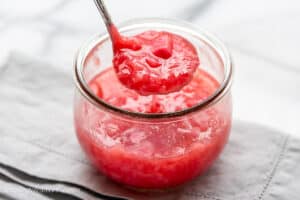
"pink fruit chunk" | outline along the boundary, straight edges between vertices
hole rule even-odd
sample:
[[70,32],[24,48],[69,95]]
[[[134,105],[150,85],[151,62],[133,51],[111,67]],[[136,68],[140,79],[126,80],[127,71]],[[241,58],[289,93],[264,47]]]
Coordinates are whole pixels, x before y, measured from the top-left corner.
[[[187,40],[181,36],[164,31],[160,32],[156,31],[147,31],[136,35],[136,36],[119,40],[117,45],[114,45],[114,54],[113,63],[117,76],[121,83],[127,87],[136,91],[142,95],[165,94],[178,91],[190,82],[196,69],[200,63],[196,48]],[[135,44],[131,44],[132,41]]]

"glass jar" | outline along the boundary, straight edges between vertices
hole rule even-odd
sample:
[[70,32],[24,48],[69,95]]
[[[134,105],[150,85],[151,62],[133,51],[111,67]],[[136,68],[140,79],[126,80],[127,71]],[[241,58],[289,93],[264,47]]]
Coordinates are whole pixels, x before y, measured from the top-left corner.
[[[107,34],[95,37],[81,48],[76,57],[75,64],[75,79],[77,88],[75,96],[74,109],[74,122],[78,139],[85,152],[95,166],[105,175],[117,182],[131,187],[145,189],[162,189],[180,185],[200,175],[216,160],[227,142],[231,128],[232,114],[232,106],[230,90],[232,79],[232,63],[227,49],[216,39],[212,36],[195,28],[189,24],[177,21],[161,19],[144,19],[130,21],[119,27],[122,34],[130,36],[148,30],[168,31],[183,36],[195,45],[198,50],[201,63],[199,67],[207,72],[219,82],[219,87],[212,95],[190,108],[170,113],[162,113],[150,114],[127,111],[106,103],[95,95],[87,84],[98,74],[112,65],[113,57],[111,43]],[[110,81],[106,84],[115,84]]]

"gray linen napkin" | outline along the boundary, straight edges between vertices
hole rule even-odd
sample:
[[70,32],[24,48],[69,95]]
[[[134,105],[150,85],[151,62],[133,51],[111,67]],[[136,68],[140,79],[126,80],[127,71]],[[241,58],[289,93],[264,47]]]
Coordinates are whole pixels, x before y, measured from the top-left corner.
[[122,199],[141,199],[188,200],[197,199],[210,200],[273,199],[277,200],[294,199],[300,199],[300,141],[287,135],[262,126],[243,122],[235,122],[233,128],[230,141],[222,155],[208,172],[190,183],[183,188],[165,193],[147,194],[136,193],[119,186],[107,179],[93,168],[82,152],[76,140],[73,128],[72,116],[73,85],[71,76],[58,68],[54,68],[40,61],[34,60],[19,54],[13,54],[0,70],[0,198],[9,199]]

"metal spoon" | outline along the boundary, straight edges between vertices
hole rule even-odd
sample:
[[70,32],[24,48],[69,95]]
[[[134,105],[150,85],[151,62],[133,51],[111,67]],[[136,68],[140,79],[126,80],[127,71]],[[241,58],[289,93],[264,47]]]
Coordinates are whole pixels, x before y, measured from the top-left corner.
[[115,34],[113,34],[112,30],[114,26],[114,24],[111,19],[110,15],[107,10],[103,0],[94,0],[95,3],[97,8],[100,13],[103,20],[106,26],[106,28],[112,41],[115,41],[116,38]]

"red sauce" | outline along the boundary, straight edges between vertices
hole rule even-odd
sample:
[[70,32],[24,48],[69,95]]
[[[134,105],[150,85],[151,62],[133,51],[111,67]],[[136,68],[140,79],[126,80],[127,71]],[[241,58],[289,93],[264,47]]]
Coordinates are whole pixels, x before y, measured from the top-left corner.
[[[207,169],[217,157],[227,142],[230,128],[230,106],[226,105],[219,110],[213,107],[189,117],[185,116],[174,122],[159,120],[148,122],[121,118],[95,108],[94,106],[86,101],[82,101],[75,109],[76,115],[75,120],[77,135],[84,150],[100,171],[117,182],[135,187],[152,189],[172,187],[183,183],[199,175]],[[150,113],[173,112],[194,106],[207,98],[215,92],[220,85],[215,79],[203,70],[197,70],[190,82],[179,91],[164,95],[154,95],[144,96],[133,90],[127,88],[119,82],[113,68],[109,68],[94,78],[89,84],[94,93],[105,102],[123,109],[137,112]]]
[[112,27],[112,32],[115,38],[113,42],[114,55],[113,62],[118,79],[127,87],[134,90],[143,95],[160,94],[166,94],[172,92],[178,91],[190,81],[200,62],[195,47],[187,40],[181,36],[164,31],[147,31],[131,37],[122,37],[114,27]]

